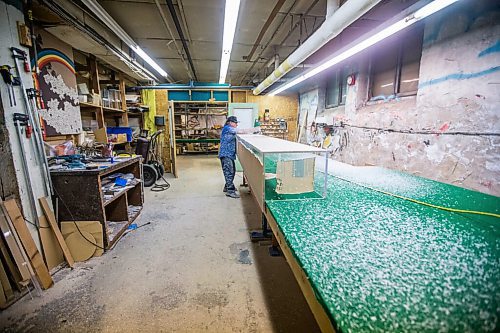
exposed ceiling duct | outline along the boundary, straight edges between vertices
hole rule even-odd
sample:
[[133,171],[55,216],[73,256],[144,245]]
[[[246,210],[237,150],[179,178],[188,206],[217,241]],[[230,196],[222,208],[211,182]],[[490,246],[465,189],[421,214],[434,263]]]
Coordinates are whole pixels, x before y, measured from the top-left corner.
[[[252,91],[254,95],[258,95],[277,81],[291,70],[299,65],[312,54],[317,51],[329,41],[337,36],[347,27],[378,4],[382,0],[352,0],[347,2],[336,10],[336,4],[329,3],[327,6],[328,10],[326,19],[320,28],[312,35],[295,51],[274,71]],[[328,0],[331,1],[338,2],[338,0]]]

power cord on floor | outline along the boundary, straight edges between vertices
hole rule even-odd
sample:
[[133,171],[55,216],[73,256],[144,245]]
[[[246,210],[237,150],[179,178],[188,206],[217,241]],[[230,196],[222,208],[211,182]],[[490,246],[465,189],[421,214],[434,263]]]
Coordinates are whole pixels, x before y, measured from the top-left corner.
[[468,210],[459,209],[446,207],[432,204],[414,199],[402,196],[389,192],[377,189],[367,185],[362,184],[337,176],[332,176],[334,177],[357,185],[383,194],[391,196],[408,201],[433,208],[451,212],[460,213],[476,214],[477,215],[489,216],[497,218],[500,218],[500,214],[498,214],[487,212]]
[[57,191],[55,187],[53,189],[58,199],[63,205],[66,210],[70,215],[71,216],[71,220],[74,224],[76,228],[82,237],[89,243],[95,246],[100,249],[104,250],[106,249],[93,241],[89,239],[83,234],[78,225],[76,222],[76,220],[73,215],[71,211],[66,204]]
[[164,184],[158,184],[156,181],[155,184],[151,187],[151,191],[156,192],[161,192],[166,190],[170,188],[170,185],[166,179],[165,179],[163,175],[159,177],[164,181]]

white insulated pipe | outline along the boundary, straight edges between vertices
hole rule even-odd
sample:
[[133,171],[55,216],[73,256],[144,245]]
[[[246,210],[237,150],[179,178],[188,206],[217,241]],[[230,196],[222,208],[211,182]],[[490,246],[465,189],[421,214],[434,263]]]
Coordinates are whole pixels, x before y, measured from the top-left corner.
[[327,1],[327,17],[319,29],[312,35],[276,69],[262,82],[253,90],[253,95],[258,95],[263,91],[276,82],[288,72],[302,63],[305,59],[325,45],[329,41],[337,36],[348,26],[354,22],[380,2],[382,0],[349,0],[342,6],[338,7],[338,0]]
[[330,17],[340,6],[340,0],[327,0],[326,6],[326,18]]

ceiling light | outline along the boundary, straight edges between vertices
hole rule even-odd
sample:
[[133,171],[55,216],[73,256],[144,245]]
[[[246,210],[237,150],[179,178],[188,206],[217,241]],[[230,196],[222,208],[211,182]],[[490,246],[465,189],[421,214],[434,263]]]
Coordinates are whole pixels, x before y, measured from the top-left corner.
[[232,47],[235,33],[239,10],[240,4],[240,0],[226,0],[225,9],[224,23],[223,40],[221,62],[219,80],[219,84],[225,83],[227,72],[229,65]]
[[381,41],[410,26],[436,12],[460,0],[435,0],[411,14],[391,25],[385,28],[379,32],[359,42],[356,41],[353,46],[328,60],[317,67],[295,78],[289,82],[273,91],[268,95],[273,96],[282,92],[298,84],[307,79],[312,77],[325,70],[355,55]]
[[85,5],[96,15],[97,15],[102,22],[110,29],[124,42],[138,55],[161,75],[166,78],[168,77],[168,74],[148,55],[138,46],[135,42],[121,27],[107,12],[96,0],[82,0]]
[[155,61],[138,46],[135,46],[134,51],[134,52],[147,62],[149,65],[164,77],[168,77],[168,75]]

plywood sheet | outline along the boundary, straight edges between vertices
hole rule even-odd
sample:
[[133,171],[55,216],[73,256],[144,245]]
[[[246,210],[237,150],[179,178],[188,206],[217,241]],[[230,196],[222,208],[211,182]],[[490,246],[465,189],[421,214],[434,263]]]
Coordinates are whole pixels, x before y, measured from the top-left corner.
[[264,207],[263,197],[264,187],[264,175],[263,166],[257,157],[243,145],[239,141],[238,143],[237,150],[238,158],[243,168],[243,171],[249,185],[262,211],[263,211]]
[[39,217],[40,227],[39,231],[45,259],[48,269],[50,270],[56,267],[64,261],[63,253],[58,243],[57,239],[45,217],[44,216]]
[[89,232],[92,236],[95,242],[99,247],[96,247],[95,251],[92,256],[101,256],[104,252],[103,247],[104,249],[103,231],[102,224],[98,221],[61,221],[61,230],[62,234],[65,239],[71,234],[78,231],[78,230],[75,224],[76,223],[81,231]]
[[161,90],[154,90],[155,94],[156,110],[156,115],[161,116],[165,116],[165,126],[160,127],[165,131],[160,138],[158,142],[160,145],[161,158],[166,172],[172,172],[171,160],[170,141],[171,140],[170,135],[169,128],[170,124],[169,111],[169,105],[167,97],[167,90],[159,89]]
[[73,257],[75,261],[82,262],[80,261],[85,261],[92,257],[97,247],[91,243],[95,243],[95,238],[89,232],[80,230],[80,232],[74,232],[67,236],[65,239]]
[[298,152],[325,152],[325,150],[307,145],[294,142],[271,137],[262,135],[256,135],[240,134],[237,139],[250,145],[254,148],[261,153],[280,153],[291,152],[289,153]]
[[297,126],[299,107],[299,99],[298,94],[296,94],[285,96],[275,96],[263,95],[255,96],[251,91],[247,91],[247,103],[258,103],[259,107],[259,115],[263,117],[266,108],[270,110],[270,116],[272,119],[281,118],[286,119],[288,126],[288,140],[292,141],[296,141]]
[[74,264],[74,261],[68,248],[60,231],[55,218],[54,214],[51,209],[46,198],[43,197],[39,199],[40,204],[49,224],[50,225],[55,236],[62,250],[64,256],[69,266],[72,268]]

